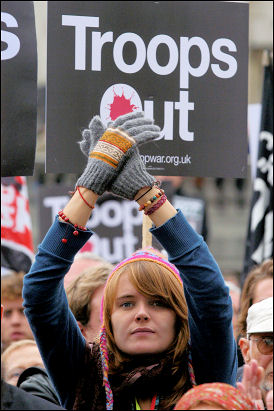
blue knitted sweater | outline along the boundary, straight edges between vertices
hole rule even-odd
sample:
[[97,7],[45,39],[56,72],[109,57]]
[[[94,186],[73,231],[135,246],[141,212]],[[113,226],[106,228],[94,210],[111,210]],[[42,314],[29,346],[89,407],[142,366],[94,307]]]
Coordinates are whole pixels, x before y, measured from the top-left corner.
[[[224,382],[232,385],[236,385],[237,359],[236,343],[233,337],[232,322],[232,306],[228,288],[225,284],[219,268],[202,237],[195,232],[186,220],[180,210],[176,215],[160,227],[152,228],[151,232],[168,252],[169,259],[178,269],[183,281],[186,300],[188,305],[193,364],[196,380],[198,384],[210,382]],[[84,360],[85,340],[81,333],[74,317],[69,308],[63,284],[63,278],[69,270],[75,255],[92,235],[91,231],[82,232],[77,236],[73,235],[73,227],[56,219],[39,247],[35,260],[29,272],[24,277],[23,293],[25,312],[42,356],[46,368],[63,406],[68,409],[72,408],[75,398],[75,390]],[[65,245],[61,240],[64,236],[69,240]]]

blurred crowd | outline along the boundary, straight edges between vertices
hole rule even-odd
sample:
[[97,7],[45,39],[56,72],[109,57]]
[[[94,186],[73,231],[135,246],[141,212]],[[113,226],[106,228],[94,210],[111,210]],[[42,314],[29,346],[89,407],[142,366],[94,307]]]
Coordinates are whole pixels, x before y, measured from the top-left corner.
[[[237,380],[242,381],[244,364],[250,365],[254,359],[264,370],[264,377],[261,387],[263,398],[273,390],[273,325],[272,318],[273,306],[268,304],[273,298],[273,260],[268,260],[253,268],[246,278],[243,289],[240,289],[238,277],[233,273],[228,272],[224,276],[226,284],[229,288],[233,309],[233,326],[234,336],[238,346],[238,371]],[[11,385],[19,387],[27,392],[56,404],[60,405],[57,395],[48,376],[27,320],[24,314],[22,294],[24,272],[14,273],[2,277],[2,303],[4,307],[1,330],[3,379]],[[105,283],[113,268],[111,264],[99,257],[89,252],[85,252],[78,255],[64,279],[64,283],[68,301],[71,310],[83,335],[88,342],[93,342],[100,330],[101,324],[100,314],[101,302]],[[234,387],[217,384],[205,384],[196,389],[190,390],[179,402],[176,409],[255,409],[253,408],[229,408],[234,397],[241,403],[240,393]],[[265,322],[266,328],[260,332],[257,331],[256,327]],[[200,405],[207,404],[209,408],[196,408]],[[225,405],[226,394],[230,398]],[[213,408],[220,405],[224,408]],[[255,312],[250,312],[253,307]],[[264,402],[266,408],[268,403]]]

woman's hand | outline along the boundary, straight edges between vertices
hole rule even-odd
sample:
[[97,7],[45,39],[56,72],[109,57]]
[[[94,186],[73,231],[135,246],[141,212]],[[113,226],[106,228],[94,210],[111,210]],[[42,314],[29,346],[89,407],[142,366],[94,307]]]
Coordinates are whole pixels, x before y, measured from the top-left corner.
[[[82,134],[83,139],[80,143],[80,147],[83,153],[89,158],[90,166],[93,166],[94,161],[90,161],[90,157],[93,156],[92,152],[97,151],[98,143],[100,139],[105,140],[104,136],[106,132],[121,133],[126,136],[134,142],[131,146],[120,160],[114,171],[110,166],[102,164],[101,166],[107,171],[109,175],[104,177],[109,179],[100,188],[94,187],[94,181],[92,181],[92,190],[100,194],[105,190],[109,191],[116,195],[120,196],[127,199],[133,200],[137,192],[143,187],[148,187],[154,185],[155,179],[146,170],[139,154],[138,147],[143,144],[156,139],[160,136],[160,128],[154,124],[153,120],[144,117],[144,112],[134,112],[118,117],[113,123],[109,123],[107,129],[103,124],[99,116],[95,116],[91,121],[89,125],[89,129],[84,130]],[[81,177],[76,185],[84,185]],[[90,179],[92,179],[91,173],[89,173]],[[100,183],[96,178],[96,184]]]

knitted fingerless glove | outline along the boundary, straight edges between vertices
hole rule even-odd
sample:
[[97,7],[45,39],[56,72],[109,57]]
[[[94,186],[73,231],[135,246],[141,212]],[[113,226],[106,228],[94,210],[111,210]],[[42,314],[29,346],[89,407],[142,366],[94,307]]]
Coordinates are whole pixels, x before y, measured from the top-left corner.
[[[95,116],[90,123],[88,130],[84,130],[82,134],[83,139],[80,143],[80,147],[83,153],[94,160],[105,161],[108,166],[112,164],[113,170],[110,171],[102,187],[100,187],[100,193],[92,188],[91,189],[99,194],[106,190],[124,198],[132,200],[140,189],[146,186],[151,186],[155,183],[155,179],[147,172],[139,154],[138,146],[159,137],[160,133],[160,128],[152,123],[153,121],[144,117],[144,113],[140,112],[135,112],[117,118],[115,122],[107,124],[110,128],[106,129],[99,116]],[[121,157],[117,151],[117,144],[121,144],[120,138],[124,138],[123,149],[128,148]],[[88,163],[85,175],[85,182],[89,175],[95,171],[95,167],[90,168]],[[76,185],[83,185],[82,175]],[[106,146],[106,137],[111,145]],[[114,135],[119,136],[119,139],[114,139]],[[94,178],[91,185],[95,186]],[[132,143],[129,148],[128,142]]]
[[135,143],[134,139],[129,136],[121,130],[108,128],[100,138],[94,148],[89,153],[89,157],[87,165],[83,173],[77,181],[76,185],[85,187],[100,195],[105,191],[110,183],[118,174],[119,169],[124,161],[128,151]]

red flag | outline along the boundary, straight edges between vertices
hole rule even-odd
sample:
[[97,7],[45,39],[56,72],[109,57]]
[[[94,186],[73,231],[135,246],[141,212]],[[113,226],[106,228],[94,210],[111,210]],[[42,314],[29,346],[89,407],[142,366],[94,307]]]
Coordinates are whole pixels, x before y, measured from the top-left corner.
[[1,178],[1,273],[6,274],[4,273],[11,270],[28,272],[34,257],[32,233],[27,186],[26,181],[26,177],[8,177],[4,178]]

